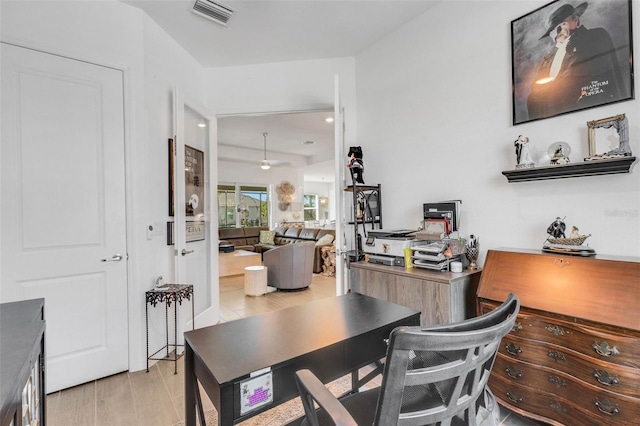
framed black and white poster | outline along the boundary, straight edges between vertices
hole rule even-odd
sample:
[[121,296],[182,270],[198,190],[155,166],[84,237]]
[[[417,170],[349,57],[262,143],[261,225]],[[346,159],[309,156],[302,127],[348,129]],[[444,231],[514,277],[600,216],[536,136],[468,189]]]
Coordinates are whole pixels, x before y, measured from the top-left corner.
[[633,78],[631,0],[591,0],[587,2],[556,0],[511,22],[513,105],[513,121],[514,125],[622,101],[634,98]]
[[[202,216],[204,212],[204,152],[185,145],[185,212],[187,217],[196,216]],[[168,139],[168,213],[170,217],[174,216],[174,204],[173,202],[175,190],[174,185],[174,175],[175,167],[174,163],[175,157],[175,144],[173,139]]]
[[203,151],[198,150],[189,146],[185,145],[185,196],[186,216],[202,216],[204,212],[204,155]]

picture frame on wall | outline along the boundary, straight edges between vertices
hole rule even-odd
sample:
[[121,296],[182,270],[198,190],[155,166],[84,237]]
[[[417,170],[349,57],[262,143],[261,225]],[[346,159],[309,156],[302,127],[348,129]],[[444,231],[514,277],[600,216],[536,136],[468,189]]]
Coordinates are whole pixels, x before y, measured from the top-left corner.
[[633,53],[631,0],[599,0],[579,1],[555,0],[511,22],[512,72],[512,102],[513,124],[515,125],[627,100],[634,99]]
[[[204,220],[198,220],[194,221],[185,221],[185,239],[186,243],[201,241],[205,240],[205,228],[206,224]],[[174,222],[167,222],[167,245],[175,245],[175,231]]]
[[168,141],[168,215],[172,218],[174,215],[174,176],[175,146],[173,138],[169,138]]
[[199,217],[204,215],[204,204],[205,200],[204,185],[205,181],[204,170],[204,152],[195,148],[185,145],[185,208],[187,217]]
[[[204,215],[204,184],[205,180],[204,171],[204,152],[195,148],[185,145],[185,212],[187,217],[199,217]],[[174,204],[175,184],[174,174],[175,166],[174,162],[176,157],[174,140],[171,137],[168,141],[168,216],[173,217],[175,208]]]

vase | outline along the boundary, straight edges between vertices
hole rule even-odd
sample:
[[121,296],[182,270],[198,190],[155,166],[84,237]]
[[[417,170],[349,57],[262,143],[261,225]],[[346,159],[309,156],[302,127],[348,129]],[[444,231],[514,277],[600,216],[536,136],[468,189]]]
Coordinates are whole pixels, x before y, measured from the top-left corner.
[[479,249],[476,247],[467,247],[466,252],[466,256],[470,263],[468,268],[471,269],[478,269],[478,267],[476,263],[479,253]]

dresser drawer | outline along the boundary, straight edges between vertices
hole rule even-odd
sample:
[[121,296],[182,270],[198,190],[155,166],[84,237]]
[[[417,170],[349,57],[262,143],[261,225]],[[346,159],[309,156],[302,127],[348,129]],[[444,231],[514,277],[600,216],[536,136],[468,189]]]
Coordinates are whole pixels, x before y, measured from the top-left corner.
[[558,401],[557,398],[532,389],[522,385],[506,381],[501,378],[492,372],[489,382],[489,387],[500,404],[519,413],[532,417],[532,418],[556,425],[587,426],[602,426],[601,420],[591,418],[584,412],[565,402]]
[[[631,377],[623,378],[624,388],[621,384],[607,386],[597,382],[594,376],[563,373],[562,371],[509,358],[499,353],[496,359],[492,373],[519,384],[559,395],[567,395],[568,400],[576,392],[581,392],[580,388],[588,385],[592,389],[607,394],[611,393],[614,397],[619,394],[637,398],[640,404],[640,389],[631,382]],[[589,368],[579,370],[589,372]],[[603,370],[599,370],[600,374],[604,376]]]
[[498,375],[492,373],[489,383],[491,389],[500,402],[508,406],[527,412],[533,412],[539,415],[567,425],[638,425],[637,420],[640,413],[640,401],[636,399],[599,391],[577,387],[568,394],[559,394],[545,391],[539,388],[527,386],[513,381],[507,381]]
[[[600,360],[633,368],[640,368],[640,337],[633,335],[636,333],[623,334],[612,331],[597,329],[588,325],[565,321],[561,319],[533,313],[528,311],[521,311],[515,325],[509,334],[529,339],[552,343],[559,346],[570,348],[575,351]],[[484,312],[497,308],[491,303],[483,302],[480,309]]]
[[[540,342],[534,342],[517,338],[518,337],[506,336],[501,343],[498,358],[505,361],[512,360],[517,360],[559,371],[576,378],[587,384],[603,390],[640,398],[640,386],[638,382],[640,375],[640,371],[633,369],[593,359],[566,349]],[[517,371],[511,371],[512,378],[519,376]]]

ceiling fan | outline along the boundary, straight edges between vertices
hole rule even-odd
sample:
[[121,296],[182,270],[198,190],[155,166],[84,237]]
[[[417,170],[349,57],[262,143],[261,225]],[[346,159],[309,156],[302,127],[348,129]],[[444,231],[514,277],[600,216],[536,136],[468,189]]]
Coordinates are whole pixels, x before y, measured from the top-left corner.
[[261,163],[261,169],[266,170],[270,169],[271,167],[271,163],[267,160],[266,153],[266,141],[268,133],[266,132],[263,133],[264,141],[264,158]]
[[288,161],[274,160],[275,159],[267,160],[267,137],[268,133],[264,131],[263,135],[264,139],[264,159],[262,160],[260,165],[261,169],[266,170],[270,169],[272,167],[285,166],[289,166],[292,164]]

